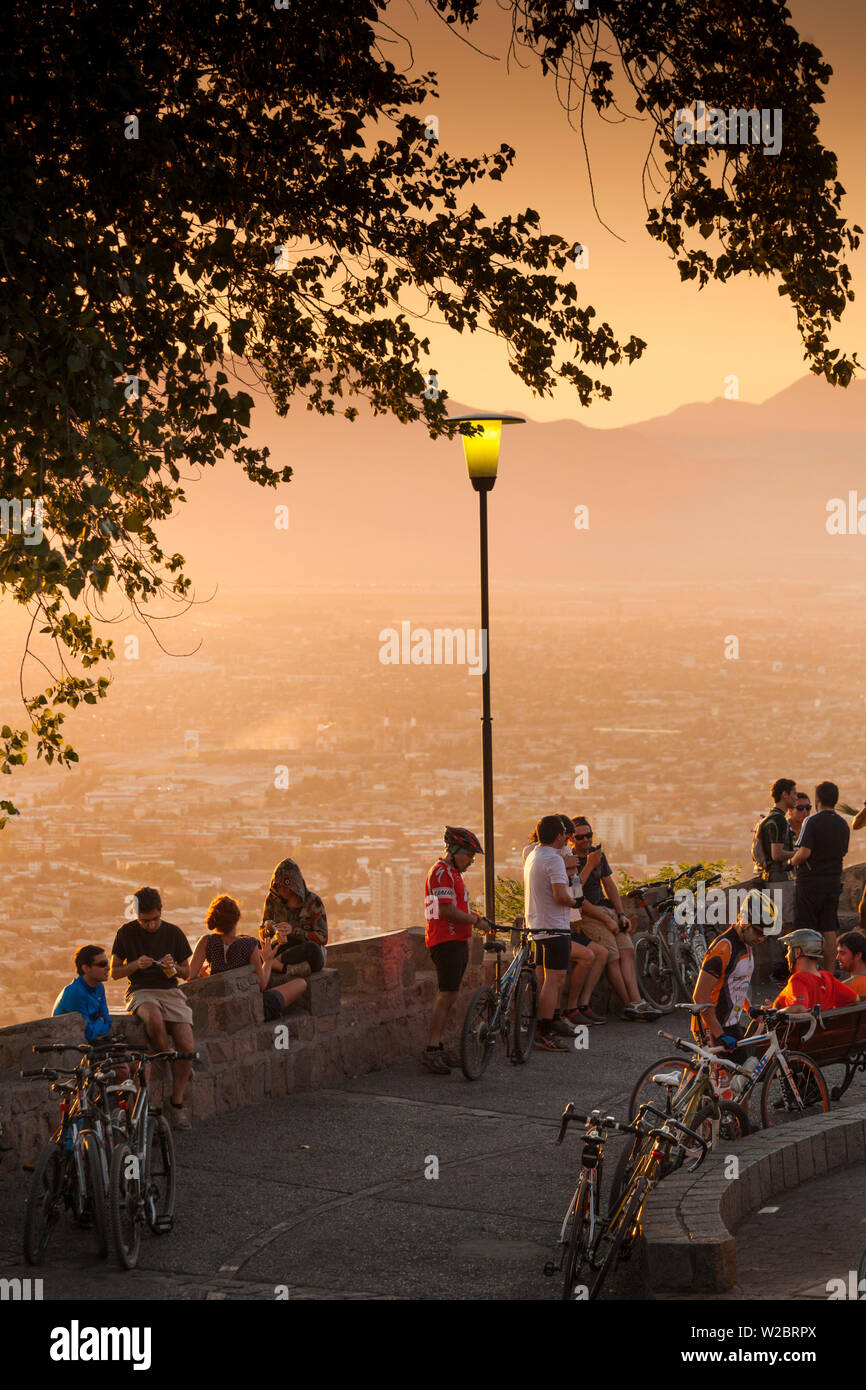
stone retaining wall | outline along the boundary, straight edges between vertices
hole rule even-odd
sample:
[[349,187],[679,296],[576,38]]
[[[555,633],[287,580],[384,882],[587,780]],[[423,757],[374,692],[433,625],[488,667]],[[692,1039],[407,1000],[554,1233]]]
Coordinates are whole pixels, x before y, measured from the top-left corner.
[[[315,1086],[338,1084],[343,1078],[379,1069],[391,1061],[418,1055],[425,1044],[436,983],[420,928],[328,947],[328,968],[310,978],[303,998],[276,1022],[264,1023],[262,1001],[252,965],[183,986],[192,1009],[195,1044],[200,1055],[187,1094],[193,1121]],[[22,1080],[18,1072],[51,1064],[51,1056],[32,1054],[34,1042],[83,1042],[83,1019],[75,1014],[0,1029],[0,1174],[32,1160],[57,1123],[57,1100],[44,1080]],[[481,939],[474,936],[456,1020],[460,1020],[469,992],[481,982],[483,957]],[[144,1030],[136,1018],[123,1014],[112,1017],[133,1046],[144,1045]],[[77,1055],[71,1051],[53,1058],[61,1066],[73,1066]],[[160,1099],[160,1079],[155,1077],[154,1100]]]
[[[759,1131],[736,1144],[711,1153],[696,1174],[680,1172],[665,1179],[649,1196],[643,1222],[643,1269],[647,1294],[723,1293],[738,1283],[734,1228],[775,1194],[841,1168],[866,1163],[866,1105],[848,1107],[833,1116],[822,1112],[781,1128]],[[739,1177],[725,1176],[729,1157],[737,1158]]]

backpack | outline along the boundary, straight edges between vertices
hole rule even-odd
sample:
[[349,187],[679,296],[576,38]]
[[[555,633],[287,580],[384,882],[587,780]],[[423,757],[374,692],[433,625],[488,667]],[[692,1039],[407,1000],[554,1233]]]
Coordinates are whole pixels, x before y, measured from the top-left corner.
[[763,815],[754,826],[751,850],[751,857],[762,877],[769,867],[769,863],[761,834],[761,830],[767,818]]

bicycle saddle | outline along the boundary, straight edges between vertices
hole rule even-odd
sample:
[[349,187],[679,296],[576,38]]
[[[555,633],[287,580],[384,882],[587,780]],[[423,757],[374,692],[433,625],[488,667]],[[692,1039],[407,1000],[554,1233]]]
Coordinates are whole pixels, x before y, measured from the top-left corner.
[[655,1083],[664,1086],[679,1086],[682,1080],[682,1075],[677,1073],[659,1073],[653,1075],[652,1080]]
[[483,949],[487,952],[504,952],[506,949],[506,944],[498,940],[493,940],[495,941],[485,943]]
[[679,1003],[676,1007],[687,1011],[693,1014],[697,1014],[706,1010],[710,1006],[706,1005],[698,1005],[691,1003]]

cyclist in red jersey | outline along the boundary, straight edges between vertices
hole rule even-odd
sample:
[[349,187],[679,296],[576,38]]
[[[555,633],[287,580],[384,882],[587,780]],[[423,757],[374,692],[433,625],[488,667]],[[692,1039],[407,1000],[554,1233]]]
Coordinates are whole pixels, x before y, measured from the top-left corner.
[[463,874],[478,854],[483,854],[481,844],[473,833],[463,828],[445,827],[445,854],[437,860],[428,873],[425,885],[425,941],[437,972],[438,992],[433,1008],[427,1046],[422,1055],[422,1066],[438,1074],[449,1074],[453,1067],[459,1066],[459,1059],[444,1050],[443,1038],[468,963],[469,943],[473,926],[489,927],[487,920],[470,910]]
[[859,1002],[855,991],[818,966],[824,955],[824,941],[820,932],[809,929],[798,929],[779,940],[786,950],[790,977],[787,984],[774,1001],[773,1007],[781,1008],[785,1007],[795,1012],[808,1011],[817,1004],[823,1009],[832,1009]]

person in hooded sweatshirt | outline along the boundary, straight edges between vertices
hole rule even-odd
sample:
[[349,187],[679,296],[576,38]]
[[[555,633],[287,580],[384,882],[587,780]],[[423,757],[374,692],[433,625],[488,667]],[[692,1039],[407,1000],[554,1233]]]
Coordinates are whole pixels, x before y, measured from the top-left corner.
[[272,982],[295,978],[305,978],[323,968],[325,963],[325,948],[328,938],[327,918],[323,902],[319,896],[308,889],[297,863],[291,859],[284,859],[275,869],[264,905],[259,935],[263,944],[275,937],[280,944],[272,965]]

